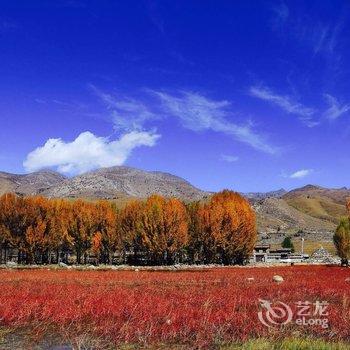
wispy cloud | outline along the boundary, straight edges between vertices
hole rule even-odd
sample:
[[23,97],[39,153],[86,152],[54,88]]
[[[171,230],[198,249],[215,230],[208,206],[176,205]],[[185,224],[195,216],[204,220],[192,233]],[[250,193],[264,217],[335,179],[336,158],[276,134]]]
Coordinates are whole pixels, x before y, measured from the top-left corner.
[[281,0],[281,2],[271,8],[273,15],[271,22],[272,29],[278,29],[282,27],[287,21],[289,16],[289,9],[285,2]]
[[77,9],[81,8],[85,8],[87,6],[85,2],[78,0],[61,0],[57,1],[57,0],[54,3],[54,5],[57,7],[73,8],[77,8]]
[[173,58],[178,62],[181,64],[187,65],[190,66],[194,66],[195,64],[195,63],[187,58],[181,53],[178,51],[177,51],[174,50],[169,52],[169,55]]
[[47,104],[47,101],[43,99],[39,98],[35,98],[34,101],[39,104],[43,104],[43,105]]
[[83,132],[74,140],[70,142],[66,142],[59,138],[47,140],[45,144],[29,153],[23,164],[24,168],[28,171],[35,171],[43,168],[54,167],[60,172],[72,174],[79,174],[96,168],[122,165],[127,159],[135,148],[142,146],[153,147],[161,135],[148,132],[137,132],[135,131],[122,135],[119,139],[113,140],[103,137],[99,137],[90,132]]
[[302,169],[293,173],[286,177],[288,177],[292,179],[299,179],[304,178],[308,176],[312,173],[313,173],[313,169]]
[[121,96],[120,95],[107,93],[90,84],[89,87],[105,106],[109,111],[113,121],[115,129],[128,132],[134,130],[142,130],[145,123],[151,120],[156,120],[161,118],[162,116],[152,111],[150,106],[138,99],[129,97]]
[[249,91],[250,95],[252,96],[268,102],[278,107],[288,113],[298,115],[300,120],[309,127],[312,127],[318,125],[318,122],[313,120],[312,117],[315,112],[313,108],[308,107],[296,101],[291,97],[278,94],[273,91],[267,87],[261,86],[252,86]]
[[21,27],[20,26],[19,24],[11,19],[1,19],[0,17],[0,33],[3,32],[11,32],[16,30]]
[[325,111],[324,115],[327,119],[332,120],[334,120],[340,117],[344,114],[350,111],[350,104],[347,104],[341,105],[338,100],[334,97],[328,94],[323,95],[327,101],[329,105],[329,108]]
[[284,35],[288,35],[294,40],[300,44],[315,56],[318,55],[323,55],[333,62],[332,69],[339,63],[341,55],[338,49],[339,37],[343,29],[344,25],[348,20],[346,16],[347,11],[340,10],[340,16],[334,20],[330,19],[320,18],[314,11],[310,14],[306,11],[300,12],[296,11],[293,2],[287,4],[291,7],[289,8],[285,2],[282,0],[278,3],[273,5],[271,8],[273,16],[270,20],[272,30],[281,31]]
[[334,48],[335,40],[334,34],[330,36],[330,31],[329,26],[325,26],[319,25],[318,28],[317,26],[311,36],[311,40],[313,44],[313,47],[314,53],[317,53],[324,50],[329,52],[333,52]]
[[296,114],[304,117],[308,117],[312,115],[315,111],[311,108],[305,106],[295,101],[293,101],[291,97],[281,95],[274,93],[270,88],[254,86],[250,88],[250,92],[252,96],[265,100],[271,103],[276,105],[282,109],[289,113]]
[[220,101],[214,100],[197,93],[185,91],[173,94],[152,90],[145,90],[143,98],[123,97],[113,94],[107,93],[91,85],[90,87],[108,109],[116,129],[127,131],[134,130],[143,130],[146,123],[157,121],[167,118],[175,118],[179,120],[184,128],[197,132],[200,132],[209,130],[225,134],[258,150],[272,154],[277,153],[279,149],[269,144],[264,136],[255,131],[250,123],[241,125],[230,120],[234,116],[230,101]]
[[223,161],[230,163],[237,162],[239,159],[239,157],[237,156],[222,154],[220,158]]
[[44,98],[35,98],[34,100],[37,104],[42,106],[43,107],[49,107],[53,106],[62,112],[67,112],[71,113],[78,114],[84,113],[84,115],[89,115],[89,113],[87,113],[88,107],[88,105],[84,103],[77,101],[65,101],[60,99]]
[[314,16],[310,16],[304,15],[298,18],[294,25],[294,29],[292,32],[297,40],[308,48],[312,52],[314,56],[319,55],[323,56],[332,62],[329,68],[333,69],[337,67],[341,57],[341,53],[338,49],[339,43],[339,38],[344,26],[344,23],[347,23],[346,15],[346,11],[341,11],[341,16],[335,20],[331,21],[331,20],[326,21],[316,20]]
[[338,35],[342,25],[342,22],[335,25],[322,23],[317,23],[314,25],[302,26],[300,34],[302,39],[310,43],[314,54],[322,53],[329,54],[333,55],[336,47]]
[[146,2],[146,6],[148,13],[149,17],[151,21],[158,30],[164,35],[165,33],[164,21],[161,15],[160,14],[159,9],[156,2],[153,0],[147,0]]
[[263,136],[253,130],[251,124],[242,125],[229,121],[234,115],[231,109],[231,103],[225,100],[221,101],[213,100],[197,93],[189,92],[183,92],[175,96],[162,92],[153,91],[154,95],[158,97],[161,101],[164,112],[168,115],[179,119],[183,127],[198,132],[209,130],[222,133],[232,137],[241,142],[245,143],[258,150],[272,154],[279,152],[277,148],[270,145]]

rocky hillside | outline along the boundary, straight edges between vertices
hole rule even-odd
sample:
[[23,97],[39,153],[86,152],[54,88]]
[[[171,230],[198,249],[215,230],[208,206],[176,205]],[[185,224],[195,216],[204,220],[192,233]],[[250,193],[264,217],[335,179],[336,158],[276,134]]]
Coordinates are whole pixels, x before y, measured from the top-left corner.
[[333,220],[323,220],[307,214],[289,205],[286,200],[279,198],[264,198],[266,199],[255,201],[253,202],[253,206],[256,212],[257,218],[258,228],[260,232],[275,232],[280,231],[289,233],[294,233],[300,230],[311,232],[317,231],[321,232],[326,231],[333,231],[335,227]]
[[345,203],[350,197],[350,190],[346,188],[334,189],[323,188],[318,186],[309,185],[307,186],[293,190],[284,195],[283,198],[289,205],[310,216],[326,221],[337,223],[342,216],[346,215]]
[[100,198],[116,199],[126,197],[133,197],[144,198],[155,193],[165,196],[172,197],[177,197],[186,200],[199,200],[206,196],[206,193],[196,188],[186,181],[179,177],[170,174],[159,172],[148,172],[130,167],[118,166],[120,167],[105,168],[101,169],[68,179],[47,190],[43,194],[50,197],[77,197]]
[[280,190],[265,192],[251,192],[242,194],[247,198],[250,199],[256,199],[254,200],[269,198],[278,198],[282,196],[288,192],[284,189],[278,189]]
[[60,183],[66,179],[66,177],[58,173],[53,171],[48,170],[46,171],[41,171],[23,175],[13,174],[2,172],[0,172],[0,195],[9,192],[13,192],[22,195],[32,195],[39,194],[52,187]]
[[89,198],[96,198],[117,199],[129,197],[133,197],[144,198],[155,193],[170,197],[171,196],[177,197],[186,200],[201,200],[209,194],[196,188],[186,181],[179,177],[170,174],[159,172],[148,172],[134,168],[119,166],[120,167],[105,168],[84,174],[71,178],[67,178],[57,173],[50,171],[45,171],[24,175],[17,175],[5,173],[0,173],[0,193],[13,192],[23,195],[38,194],[49,197],[76,198],[80,197]]
[[[342,216],[346,215],[346,210],[345,203],[350,197],[350,190],[344,187],[337,189],[330,189],[312,185],[308,185],[279,195],[267,195],[250,196],[250,200],[256,211],[259,230],[263,232],[275,232],[279,230],[286,232],[296,232],[296,230],[325,232],[333,231]],[[279,193],[277,191],[270,193]]]

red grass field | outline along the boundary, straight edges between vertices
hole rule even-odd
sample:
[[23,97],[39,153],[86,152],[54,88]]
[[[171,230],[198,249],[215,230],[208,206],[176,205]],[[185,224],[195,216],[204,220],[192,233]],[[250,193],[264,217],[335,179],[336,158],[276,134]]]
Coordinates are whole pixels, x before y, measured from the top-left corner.
[[[99,339],[111,344],[152,344],[159,343],[196,345],[196,347],[207,347],[211,345],[262,337],[276,339],[288,336],[295,337],[310,337],[348,341],[350,337],[350,282],[346,280],[350,275],[350,269],[334,267],[308,266],[251,268],[226,268],[192,272],[112,271],[34,270],[0,270],[0,320],[2,329],[27,331],[36,339],[54,334],[66,339],[83,336]],[[269,329],[258,321],[259,298],[287,303],[295,310],[297,301],[312,301],[320,300],[329,302],[328,312],[329,328],[325,329],[319,326],[302,327],[291,323],[280,329]],[[283,276],[285,280],[282,284],[272,283],[272,277],[276,274]],[[254,280],[248,281],[251,276]]]

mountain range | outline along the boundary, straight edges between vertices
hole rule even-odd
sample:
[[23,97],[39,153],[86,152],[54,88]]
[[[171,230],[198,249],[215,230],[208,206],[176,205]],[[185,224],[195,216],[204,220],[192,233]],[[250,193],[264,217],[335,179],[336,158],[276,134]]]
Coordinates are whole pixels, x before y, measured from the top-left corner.
[[54,171],[47,170],[21,175],[0,172],[0,194],[8,192],[13,192],[19,195],[42,195],[47,197],[64,198],[118,199],[128,197],[145,198],[152,194],[156,193],[164,196],[180,198],[187,201],[201,200],[210,194],[193,186],[188,182],[181,178],[167,173],[155,171],[148,172],[134,168],[122,166],[103,168],[70,178],[68,178]]
[[[200,190],[181,178],[167,173],[155,171],[145,171],[134,168],[122,166],[104,168],[70,178],[50,170],[45,170],[22,175],[0,172],[0,193],[13,192],[19,195],[42,195],[47,197],[68,198],[106,199],[115,201],[121,205],[130,198],[144,198],[154,193],[160,194],[164,196],[176,197],[186,201],[205,200],[213,193]],[[329,232],[334,230],[340,217],[346,215],[345,203],[350,196],[350,190],[345,187],[337,189],[330,189],[311,185],[289,191],[283,189],[264,193],[249,193],[243,194],[250,201],[256,212],[259,232],[271,233],[280,231],[294,233],[300,230],[315,232]]]

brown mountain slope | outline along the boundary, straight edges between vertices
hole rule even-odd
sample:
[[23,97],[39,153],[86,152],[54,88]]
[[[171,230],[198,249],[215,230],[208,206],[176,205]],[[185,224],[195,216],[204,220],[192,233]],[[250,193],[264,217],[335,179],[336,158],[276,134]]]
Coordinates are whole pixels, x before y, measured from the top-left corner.
[[348,198],[350,198],[350,190],[346,188],[336,189],[329,189],[316,186],[308,185],[304,187],[290,191],[282,197],[288,204],[299,211],[318,219],[331,222],[335,224],[339,221],[340,217],[345,216],[346,212],[345,204]]
[[60,183],[66,179],[66,177],[56,172],[48,170],[46,170],[23,175],[0,172],[0,195],[9,192],[13,192],[22,195],[32,195],[39,194],[49,188]]
[[323,220],[311,216],[291,206],[284,199],[278,198],[266,198],[266,199],[255,201],[253,204],[257,217],[258,230],[261,232],[277,232],[279,229],[282,232],[295,233],[299,230],[308,231],[333,231],[335,228],[335,224],[328,220]]
[[208,193],[200,190],[193,186],[188,182],[181,178],[167,173],[159,172],[149,172],[129,167],[117,166],[116,167],[104,168],[74,177],[66,180],[46,190],[42,194],[49,197],[66,197],[74,198],[79,197],[112,199],[130,197],[144,198],[156,193],[162,195],[170,197],[177,197],[186,200],[199,200],[208,196]]

